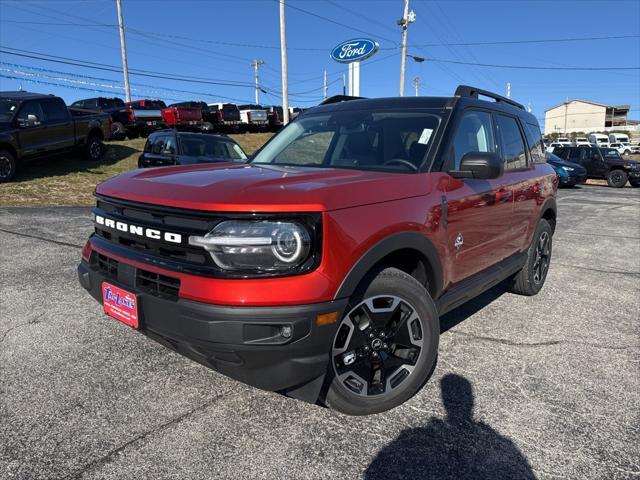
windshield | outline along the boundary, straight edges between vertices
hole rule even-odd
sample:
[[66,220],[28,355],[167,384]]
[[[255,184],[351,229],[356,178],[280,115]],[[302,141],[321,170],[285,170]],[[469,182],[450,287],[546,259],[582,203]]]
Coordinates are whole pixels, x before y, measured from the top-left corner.
[[619,152],[615,149],[602,149],[601,152],[604,158],[612,158],[619,159],[621,158]]
[[440,122],[440,117],[434,114],[422,112],[345,111],[331,113],[303,116],[285,128],[254,157],[253,163],[326,168],[344,168],[404,172],[416,172],[423,162],[433,140],[434,134]]
[[112,108],[116,108],[123,107],[124,103],[121,99],[117,98],[104,98],[100,100],[100,104],[101,108],[107,109]]
[[246,155],[239,145],[230,141],[221,140],[215,137],[204,135],[180,135],[180,142],[182,153],[187,156],[201,156],[220,159],[226,159],[239,161],[248,159]]
[[17,101],[6,98],[0,98],[0,119],[8,121],[12,118],[19,104]]

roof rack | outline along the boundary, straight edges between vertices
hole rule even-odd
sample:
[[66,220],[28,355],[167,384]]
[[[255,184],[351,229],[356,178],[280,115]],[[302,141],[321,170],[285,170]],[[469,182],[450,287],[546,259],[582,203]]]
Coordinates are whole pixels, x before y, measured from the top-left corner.
[[365,97],[354,96],[340,95],[334,95],[336,96],[329,97],[322,101],[319,105],[326,105],[348,101],[360,99],[364,99]]
[[455,92],[455,96],[464,97],[468,97],[478,99],[480,95],[487,97],[492,98],[499,103],[506,103],[522,110],[526,110],[523,105],[508,98],[485,90],[470,86],[466,85],[459,85]]

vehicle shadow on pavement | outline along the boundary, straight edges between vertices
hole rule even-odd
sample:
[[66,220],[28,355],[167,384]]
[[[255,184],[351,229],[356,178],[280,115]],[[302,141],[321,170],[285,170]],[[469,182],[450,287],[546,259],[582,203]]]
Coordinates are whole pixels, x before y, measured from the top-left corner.
[[97,161],[92,161],[84,159],[82,153],[78,152],[70,152],[55,158],[44,158],[31,161],[23,168],[19,169],[12,183],[18,183],[31,180],[66,175],[70,173],[83,172],[94,172],[99,169],[116,163],[140,151],[128,146],[111,144],[107,148],[103,156]]
[[390,479],[459,479],[490,480],[532,479],[536,478],[526,458],[513,442],[483,422],[474,420],[473,415],[474,397],[471,383],[465,377],[455,374],[447,374],[440,381],[443,404],[447,412],[444,419],[432,417],[424,427],[414,428],[405,430],[391,443],[382,449],[365,471],[364,476],[365,480]]
[[510,292],[506,282],[502,282],[451,311],[445,314],[440,317],[440,333],[444,333],[484,308],[504,294]]

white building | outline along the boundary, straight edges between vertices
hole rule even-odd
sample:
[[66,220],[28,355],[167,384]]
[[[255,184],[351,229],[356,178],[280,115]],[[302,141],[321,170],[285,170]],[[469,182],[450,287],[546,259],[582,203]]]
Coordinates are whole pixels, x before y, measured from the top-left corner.
[[638,122],[630,121],[627,118],[630,106],[626,105],[613,106],[585,100],[574,99],[563,103],[545,111],[545,122],[544,131],[545,135],[556,133],[563,135],[576,132],[593,133],[591,132],[619,131],[640,132]]

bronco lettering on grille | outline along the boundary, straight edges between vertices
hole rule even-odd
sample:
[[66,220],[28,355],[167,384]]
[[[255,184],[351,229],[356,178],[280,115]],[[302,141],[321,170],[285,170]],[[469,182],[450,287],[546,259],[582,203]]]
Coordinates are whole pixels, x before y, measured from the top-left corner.
[[118,221],[98,215],[95,215],[95,223],[101,226],[139,236],[157,240],[163,240],[167,242],[178,244],[182,243],[182,235],[177,233],[169,232],[163,232],[159,230],[126,223],[127,222]]

